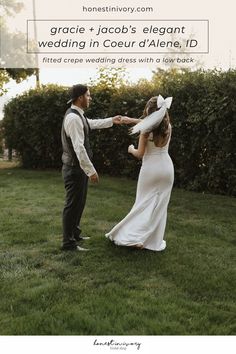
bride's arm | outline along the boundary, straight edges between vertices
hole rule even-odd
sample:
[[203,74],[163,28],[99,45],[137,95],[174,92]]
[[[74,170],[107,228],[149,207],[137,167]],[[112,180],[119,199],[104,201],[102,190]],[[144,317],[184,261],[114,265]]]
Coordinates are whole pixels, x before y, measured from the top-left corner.
[[140,134],[139,140],[138,149],[135,149],[133,144],[128,147],[128,152],[130,153],[137,158],[140,159],[142,158],[145,152],[146,147],[149,135],[149,133],[144,133],[146,134]]
[[121,124],[136,124],[140,122],[141,120],[142,119],[135,118],[131,118],[126,116],[122,116],[121,120]]

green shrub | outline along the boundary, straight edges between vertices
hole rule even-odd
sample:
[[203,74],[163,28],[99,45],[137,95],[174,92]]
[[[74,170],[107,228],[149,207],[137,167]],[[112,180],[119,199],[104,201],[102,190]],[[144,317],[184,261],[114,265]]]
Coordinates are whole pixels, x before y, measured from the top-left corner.
[[[140,116],[148,99],[152,96],[160,93],[164,96],[173,96],[174,98],[170,113],[172,121],[173,131],[170,152],[175,168],[175,185],[181,187],[192,190],[234,195],[236,191],[236,176],[234,147],[235,143],[236,119],[236,71],[221,72],[217,71],[176,72],[172,70],[171,72],[160,71],[155,73],[151,82],[144,80],[135,85],[105,85],[104,78],[102,84],[97,84],[91,88],[93,100],[87,114],[91,118],[102,118],[122,114],[134,117]],[[60,133],[63,117],[67,107],[68,92],[66,88],[50,85],[26,93],[11,100],[5,107],[4,118],[3,122],[6,142],[8,146],[17,150],[21,155],[23,167],[28,168],[59,168],[61,164],[61,148]],[[129,136],[127,127],[115,126],[109,129],[91,131],[91,143],[94,153],[94,163],[99,173],[137,178],[140,163],[127,153],[128,144],[136,143],[137,138]]]
[[215,70],[206,72],[202,71],[192,72],[178,73],[169,78],[167,72],[165,80],[163,80],[160,89],[165,95],[173,95],[174,99],[171,114],[173,118],[173,137],[170,149],[170,153],[174,161],[176,173],[176,185],[193,190],[202,191],[210,191],[216,193],[226,193],[231,195],[236,193],[235,143],[236,121],[236,104],[235,100],[236,92],[236,71],[220,72]]
[[22,160],[23,167],[28,168],[36,168],[59,167],[61,156],[61,149],[60,132],[63,115],[67,107],[66,102],[68,99],[68,94],[65,88],[49,85],[51,86],[45,86],[39,89],[31,90],[11,100],[4,108],[4,122],[6,142],[8,146],[10,146],[19,152]]

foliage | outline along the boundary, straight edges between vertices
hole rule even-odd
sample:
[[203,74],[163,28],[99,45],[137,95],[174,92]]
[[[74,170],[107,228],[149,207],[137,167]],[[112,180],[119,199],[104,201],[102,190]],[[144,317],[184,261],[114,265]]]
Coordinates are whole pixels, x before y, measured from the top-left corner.
[[6,69],[5,69],[8,75],[14,80],[18,83],[19,83],[24,80],[27,79],[28,76],[35,75],[36,73],[36,69],[32,68],[28,69],[16,68],[8,68]]
[[105,89],[110,88],[115,89],[127,83],[126,74],[126,72],[124,68],[117,68],[103,67],[98,69],[98,76],[95,80],[91,80],[90,85],[91,86],[96,86]]
[[0,154],[4,153],[3,152],[3,142],[4,136],[3,125],[3,121],[0,121]]
[[[22,2],[18,2],[14,0],[1,0],[0,8],[2,15],[0,19],[1,34],[2,44],[1,42],[0,73],[0,96],[7,92],[5,88],[4,90],[4,85],[11,79],[15,80],[18,83],[30,76],[36,74],[36,69],[12,68],[7,68],[6,64],[10,58],[12,62],[17,63],[21,54],[22,50],[21,48],[25,46],[26,41],[25,34],[18,32],[11,32],[8,27],[6,23],[6,17],[13,17],[23,9],[24,5]],[[28,59],[25,64],[29,64]],[[6,47],[7,49],[3,48]]]
[[171,155],[174,161],[176,173],[176,185],[199,191],[205,190],[214,192],[236,194],[236,176],[235,155],[236,111],[235,97],[236,93],[236,71],[221,72],[216,70],[212,71],[200,71],[190,72],[186,71],[173,75],[167,72],[162,74],[162,80],[160,84],[160,91],[165,95],[173,95],[174,99],[170,114],[173,118],[173,138],[170,149]]
[[68,99],[67,91],[63,88],[50,85],[27,92],[10,101],[5,107],[4,127],[6,132],[6,144],[17,150],[22,158],[23,166],[27,168],[37,168],[56,167],[60,164],[61,158],[61,150],[60,131],[62,122],[62,118],[67,107],[66,102]]
[[[236,91],[236,71],[221,72],[217,71],[200,71],[193,72],[172,70],[155,73],[151,82],[143,80],[134,85],[122,83],[116,84],[113,77],[108,78],[104,73],[101,81],[91,88],[93,100],[87,114],[91,118],[102,118],[120,114],[136,117],[141,115],[147,100],[152,96],[160,93],[164,96],[173,96],[174,100],[170,111],[173,129],[173,133],[170,148],[170,154],[174,162],[175,170],[175,185],[192,190],[234,195],[236,191],[236,174],[234,148],[236,125],[236,105],[235,101]],[[41,89],[32,90],[14,99],[6,105],[4,123],[7,144],[20,152],[24,167],[59,167],[61,163],[61,151],[60,132],[62,120],[66,109],[67,89],[56,86],[48,86]],[[127,176],[136,178],[141,164],[126,152],[129,144],[136,143],[136,138],[129,136],[127,126],[115,126],[111,128],[92,132],[91,141],[94,152],[94,164],[99,172],[112,175]],[[109,84],[105,85],[106,79]]]
[[6,71],[7,70],[1,69],[0,70],[0,96],[1,96],[7,92],[7,91],[4,87],[4,83],[5,85],[8,81],[9,82],[10,79]]
[[0,8],[2,13],[2,16],[13,16],[17,13],[18,13],[24,8],[24,4],[15,0],[1,0]]

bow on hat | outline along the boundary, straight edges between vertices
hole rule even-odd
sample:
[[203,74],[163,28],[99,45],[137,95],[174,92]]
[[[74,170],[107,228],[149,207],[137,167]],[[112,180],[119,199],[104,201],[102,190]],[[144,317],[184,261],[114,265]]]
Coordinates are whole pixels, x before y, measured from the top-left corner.
[[131,130],[130,134],[134,134],[139,132],[141,133],[145,133],[150,132],[159,126],[163,119],[166,113],[166,110],[170,108],[171,106],[172,101],[173,97],[167,97],[165,100],[160,94],[157,99],[157,108],[159,108],[160,109],[156,111],[145,117],[142,121],[131,128]]
[[173,97],[167,97],[165,100],[160,94],[157,99],[157,107],[160,108],[164,106],[169,109],[170,108],[172,103]]

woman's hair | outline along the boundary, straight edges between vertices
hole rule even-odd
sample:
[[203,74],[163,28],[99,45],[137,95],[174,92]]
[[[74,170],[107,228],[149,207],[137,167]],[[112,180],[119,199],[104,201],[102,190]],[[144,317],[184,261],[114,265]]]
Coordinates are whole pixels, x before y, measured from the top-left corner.
[[[166,113],[162,121],[159,126],[152,131],[154,143],[156,143],[157,142],[159,138],[164,139],[168,136],[169,132],[169,126],[170,120],[169,115],[167,110]],[[144,109],[143,114],[141,118],[144,118],[152,113],[158,109],[157,104],[157,96],[155,96],[148,100]]]

